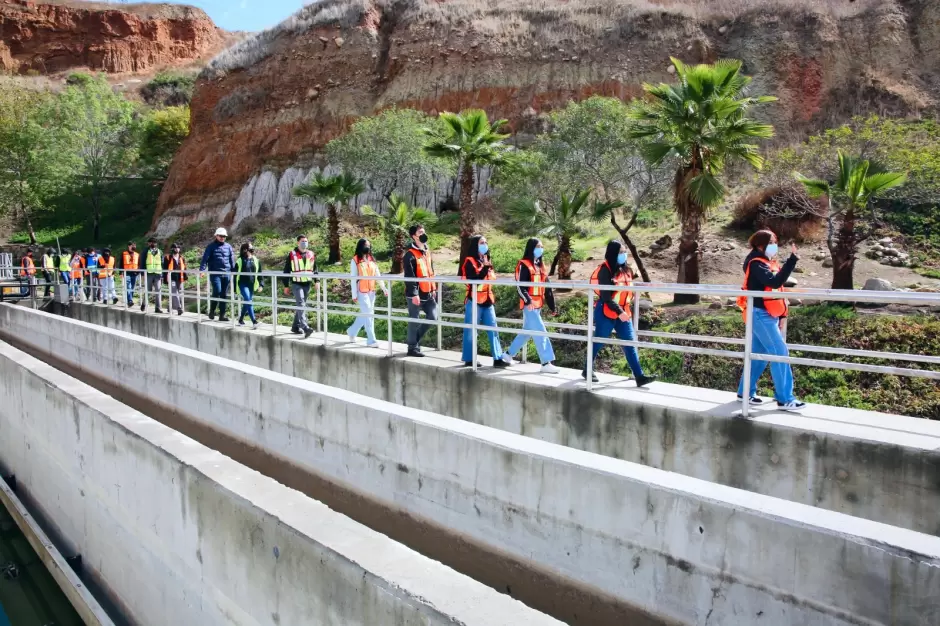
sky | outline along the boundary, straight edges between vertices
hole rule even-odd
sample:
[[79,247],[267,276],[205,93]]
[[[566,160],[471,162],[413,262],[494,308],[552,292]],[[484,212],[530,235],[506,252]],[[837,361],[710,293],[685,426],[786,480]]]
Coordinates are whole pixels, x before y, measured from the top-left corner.
[[183,2],[169,0],[177,4],[187,4],[201,8],[212,18],[216,25],[226,30],[235,31],[259,31],[274,25],[286,18],[301,8],[304,4],[308,4],[310,0],[190,0]]

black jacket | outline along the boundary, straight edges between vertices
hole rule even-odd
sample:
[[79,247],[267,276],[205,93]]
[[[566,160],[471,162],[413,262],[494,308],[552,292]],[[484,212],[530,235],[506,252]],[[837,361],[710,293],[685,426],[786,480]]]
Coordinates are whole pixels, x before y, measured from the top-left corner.
[[[743,267],[746,274],[750,265],[746,289],[750,291],[764,291],[766,287],[777,289],[782,288],[793,271],[798,261],[798,257],[792,254],[776,274],[772,273],[766,263],[751,263],[753,259],[761,258],[770,263],[765,253],[759,250],[752,250],[745,260]],[[766,309],[763,298],[754,298],[755,307]]]
[[[287,255],[283,272],[284,274],[291,275],[293,274],[293,270],[291,262],[291,253],[303,254],[296,246],[293,251]],[[282,280],[285,287],[289,287],[295,282],[289,275]],[[316,256],[314,256],[313,271],[314,274],[318,274],[318,265]],[[315,279],[312,283],[320,282]]]
[[[621,243],[617,241],[612,241],[608,245],[605,255],[605,260],[608,265],[601,265],[598,275],[598,284],[605,285],[614,285],[614,276],[619,272],[625,272],[632,280],[632,272],[629,265],[620,266],[617,261],[621,247]],[[624,312],[622,308],[616,301],[614,297],[616,291],[606,290],[600,290],[599,303],[606,306],[615,312],[618,316]],[[614,273],[611,272],[608,267],[612,269]]]
[[[553,314],[556,312],[555,301],[552,288],[547,287],[547,278],[545,282],[544,293],[545,303]],[[526,265],[520,265],[518,282],[531,282],[532,278],[531,273]],[[520,297],[527,306],[531,303],[531,297],[529,293],[529,288],[520,286],[516,288]]]
[[[471,257],[466,257],[460,272],[461,276],[468,280],[485,280],[492,268],[488,257],[477,257],[477,262],[481,264],[479,270],[476,269],[471,261]],[[489,307],[493,305],[493,302],[479,303],[479,307]]]
[[[427,249],[422,249],[413,243],[403,255],[403,269],[405,278],[417,278],[417,260],[414,254],[413,249],[423,253],[426,258],[432,272],[433,272],[433,264],[431,260],[428,256]],[[421,291],[417,282],[405,282],[405,297],[409,299],[418,296],[423,300],[429,299],[430,292]]]

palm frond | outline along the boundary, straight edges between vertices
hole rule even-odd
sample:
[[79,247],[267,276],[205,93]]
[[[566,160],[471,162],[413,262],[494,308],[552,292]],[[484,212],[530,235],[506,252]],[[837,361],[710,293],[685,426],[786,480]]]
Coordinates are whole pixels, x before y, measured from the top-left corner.
[[794,176],[804,187],[811,198],[817,198],[826,195],[830,195],[831,191],[829,183],[827,181],[816,179],[810,179],[797,172],[794,172]]
[[725,188],[717,178],[711,174],[707,173],[703,173],[691,178],[688,182],[688,190],[690,195],[698,205],[708,208],[715,206],[720,203],[726,192]]

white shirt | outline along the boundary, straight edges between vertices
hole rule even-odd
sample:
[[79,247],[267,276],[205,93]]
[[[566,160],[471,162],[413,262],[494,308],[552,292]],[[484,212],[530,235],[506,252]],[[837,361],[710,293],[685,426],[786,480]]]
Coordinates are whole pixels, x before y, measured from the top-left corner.
[[[358,280],[351,280],[352,298],[354,300],[358,299],[359,294],[358,287]],[[350,262],[350,274],[354,276],[358,276],[358,266],[354,257]],[[387,294],[387,289],[383,281],[377,280],[377,285],[383,292]],[[381,276],[380,270],[376,269],[376,279]]]

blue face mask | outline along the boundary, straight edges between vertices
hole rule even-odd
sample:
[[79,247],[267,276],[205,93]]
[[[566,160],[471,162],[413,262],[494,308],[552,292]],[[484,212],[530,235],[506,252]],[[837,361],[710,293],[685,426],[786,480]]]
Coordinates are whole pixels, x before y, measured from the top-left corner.
[[627,262],[627,254],[625,253],[620,253],[617,258],[618,264],[621,265],[625,265]]
[[478,251],[480,255],[486,255],[488,252],[488,245],[484,243],[480,244],[479,243]]
[[772,243],[767,245],[765,251],[768,258],[773,258],[777,256],[778,252],[778,244]]
[[544,252],[544,249],[539,247],[535,247],[533,251],[533,255],[535,259],[537,259],[541,258]]

